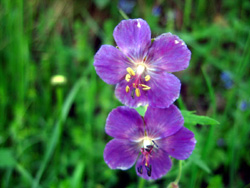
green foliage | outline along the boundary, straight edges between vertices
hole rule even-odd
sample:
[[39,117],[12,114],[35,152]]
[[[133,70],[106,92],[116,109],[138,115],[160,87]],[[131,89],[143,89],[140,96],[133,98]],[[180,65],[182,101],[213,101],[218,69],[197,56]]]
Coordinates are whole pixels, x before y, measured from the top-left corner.
[[191,157],[190,156],[190,161],[196,165],[201,169],[207,173],[211,173],[211,171],[207,164],[205,163],[197,153],[193,153]]
[[217,175],[213,177],[209,180],[208,188],[215,188],[213,187],[223,188],[224,186],[223,187],[222,177],[219,175]]
[[145,107],[139,106],[141,107],[137,107],[136,110],[141,116],[144,116],[147,109],[147,107]]
[[198,125],[196,124],[205,125],[218,125],[219,123],[219,122],[207,116],[203,116],[194,114],[195,112],[183,110],[181,112],[184,118],[184,120],[185,124],[190,125]]
[[4,148],[0,148],[0,154],[1,158],[0,163],[0,168],[7,168],[14,167],[16,163],[16,160],[15,160],[13,155],[10,149]]

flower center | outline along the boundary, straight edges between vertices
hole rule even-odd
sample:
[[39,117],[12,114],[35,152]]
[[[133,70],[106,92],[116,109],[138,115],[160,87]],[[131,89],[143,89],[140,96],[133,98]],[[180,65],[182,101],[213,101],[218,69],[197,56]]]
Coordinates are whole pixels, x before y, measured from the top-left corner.
[[143,148],[145,148],[145,150],[148,146],[152,146],[153,144],[152,139],[151,139],[147,136],[145,136],[143,142]]
[[144,75],[146,68],[147,68],[145,63],[138,63],[137,68],[136,66],[135,70],[130,67],[127,68],[127,70],[128,74],[125,76],[125,80],[128,82],[132,82],[131,84],[126,86],[126,89],[125,89],[127,93],[131,91],[131,97],[134,98],[134,94],[138,97],[142,96],[141,95],[141,92],[144,91],[150,90],[150,87],[142,83],[147,82],[150,80],[150,75]]
[[137,167],[137,171],[141,174],[143,173],[143,166],[145,166],[147,173],[147,174],[150,178],[151,175],[152,169],[152,167],[150,163],[150,157],[152,157],[152,154],[151,154],[153,150],[154,146],[158,148],[158,146],[152,139],[147,136],[145,136],[143,140],[143,144],[141,150],[141,152],[143,156],[142,164]]
[[143,64],[139,64],[137,67],[137,71],[136,71],[138,75],[140,75],[144,72],[145,68],[145,65]]

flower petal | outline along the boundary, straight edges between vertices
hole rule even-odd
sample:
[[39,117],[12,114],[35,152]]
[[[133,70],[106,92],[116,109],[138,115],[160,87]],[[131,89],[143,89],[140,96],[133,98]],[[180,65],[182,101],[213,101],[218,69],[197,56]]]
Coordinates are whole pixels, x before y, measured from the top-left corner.
[[[138,98],[133,90],[132,92],[133,87],[131,82],[129,82],[129,83],[125,80],[117,84],[115,91],[115,94],[118,99],[119,100],[125,105],[130,107],[134,107],[143,106],[147,105],[148,103],[147,91],[145,91],[140,88],[139,87],[141,96],[139,97]],[[126,86],[129,86],[130,88],[130,90],[127,94],[126,90]]]
[[146,130],[150,138],[157,140],[161,138],[164,138],[173,134],[180,130],[180,129],[183,125],[184,121],[184,119],[180,111],[175,105],[172,105],[168,108],[163,108],[165,109],[148,107],[144,118]]
[[132,62],[129,62],[127,58],[121,51],[114,47],[109,45],[102,45],[101,47],[96,54],[94,58],[94,65],[97,73],[102,80],[109,84],[114,84],[118,83],[122,78],[123,80],[126,73],[127,73],[126,68],[130,66]]
[[178,132],[170,136],[160,140],[159,139],[157,143],[159,147],[159,148],[163,148],[168,154],[175,158],[179,160],[184,160],[188,158],[191,154],[195,147],[196,142],[193,132],[184,127],[182,127]]
[[[153,107],[160,108],[165,108],[172,104],[179,96],[181,84],[178,78],[172,74],[164,72],[156,73],[151,73],[150,72],[151,80],[144,84],[147,84],[150,88],[150,90],[145,91],[140,87],[139,86],[141,96],[137,97],[132,90],[133,89],[132,82],[128,82],[124,80],[117,84],[115,91],[115,94],[118,99],[125,105],[132,107],[144,106],[148,104]],[[126,86],[130,86],[130,90],[127,94],[126,90]]]
[[[151,176],[148,176],[147,174],[147,170],[145,166],[145,161],[143,161],[143,155],[140,155],[139,159],[137,161],[136,165],[136,169],[137,175],[145,179],[150,180],[155,179],[153,180],[160,178],[167,173],[170,169],[172,165],[172,162],[168,155],[164,150],[160,149],[157,149],[152,151],[149,161],[149,165],[151,165]],[[142,174],[139,173],[138,170],[142,165]]]
[[151,44],[151,33],[150,28],[146,21],[145,21],[141,19],[130,19],[128,20],[124,20],[119,23],[114,30],[114,31],[113,35],[116,43],[120,49],[124,54],[130,58],[135,62],[138,61],[142,61],[147,52],[149,47]]
[[158,69],[161,69],[170,72],[174,72],[183,70],[187,68],[191,57],[191,53],[186,44],[177,36],[170,33],[166,33],[161,35],[156,38],[155,39],[151,47],[150,47],[147,60],[148,64],[149,64]]
[[107,143],[107,144],[104,150],[104,160],[111,169],[117,169],[126,170],[132,167],[134,164],[137,158],[140,151],[140,147],[139,147],[138,143],[134,143],[127,140],[118,139],[114,139]]
[[144,125],[142,117],[139,114],[136,110],[125,106],[121,106],[111,111],[107,119],[105,129],[107,134],[113,137],[121,139],[137,140],[144,136]]
[[179,96],[181,85],[181,84],[178,78],[172,74],[164,72],[160,72],[162,73],[152,73],[150,74],[151,78],[147,85],[152,88],[148,91],[148,102],[150,106],[160,108],[166,108],[170,106]]

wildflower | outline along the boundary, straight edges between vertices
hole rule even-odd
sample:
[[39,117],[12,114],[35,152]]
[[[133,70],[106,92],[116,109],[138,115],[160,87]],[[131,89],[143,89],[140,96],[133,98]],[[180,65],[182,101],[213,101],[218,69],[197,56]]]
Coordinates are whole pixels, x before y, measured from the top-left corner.
[[51,84],[54,85],[62,85],[66,83],[67,83],[67,78],[65,76],[61,75],[54,75],[51,79]]
[[117,48],[110,45],[103,45],[98,51],[95,56],[94,64],[96,71],[100,78],[109,84],[116,84],[115,95],[122,103],[128,106],[133,107],[143,106],[148,104],[153,107],[165,108],[171,105],[179,96],[181,83],[177,77],[170,73],[180,71],[186,69],[189,64],[191,53],[184,42],[176,36],[169,33],[162,34],[154,39],[151,44],[151,32],[147,22],[141,19],[131,19],[129,20],[124,20],[115,27],[113,35],[117,45]]
[[134,0],[119,0],[118,7],[124,11],[124,12],[128,14],[132,13],[133,9],[136,4],[136,1]]
[[136,161],[135,169],[138,175],[145,179],[157,179],[163,176],[170,170],[172,163],[169,155],[177,159],[182,160],[187,159],[194,149],[196,141],[192,132],[184,127],[183,126],[184,119],[176,106],[172,105],[166,109],[149,107],[148,108],[143,119],[136,110],[125,106],[114,109],[108,116],[105,129],[107,134],[115,138],[106,145],[104,152],[104,160],[111,169],[117,169],[126,170],[132,167]]
[[223,72],[222,72],[220,76],[224,86],[226,89],[231,89],[233,85],[233,83],[232,76],[230,72],[225,71]]
[[249,109],[250,105],[250,102],[245,100],[241,100],[239,106],[240,110],[243,111],[247,111],[245,110]]
[[217,141],[217,145],[220,147],[226,146],[225,145],[225,140],[223,138],[219,138]]
[[152,10],[152,14],[157,17],[159,17],[161,15],[162,9],[160,5],[155,5]]

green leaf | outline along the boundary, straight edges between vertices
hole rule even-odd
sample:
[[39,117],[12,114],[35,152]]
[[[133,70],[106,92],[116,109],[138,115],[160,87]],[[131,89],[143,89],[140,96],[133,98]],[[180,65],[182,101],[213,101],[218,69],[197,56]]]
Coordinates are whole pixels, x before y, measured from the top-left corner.
[[16,162],[16,161],[13,156],[11,150],[6,148],[1,148],[0,151],[0,168],[13,167],[15,166]]
[[80,188],[81,186],[81,181],[83,174],[84,176],[84,172],[85,164],[81,161],[79,162],[77,163],[79,164],[77,164],[72,177],[71,182],[72,187],[78,187]]
[[80,89],[84,84],[85,83],[83,79],[81,77],[75,84],[73,88],[72,88],[65,101],[62,108],[61,114],[55,126],[49,141],[48,146],[45,153],[44,157],[39,169],[36,174],[36,181],[33,182],[33,186],[34,188],[38,186],[43,173],[45,170],[49,162],[52,157],[53,153],[54,152],[60,137],[62,130],[62,125],[65,121],[68,116],[68,114],[76,96]]
[[207,188],[222,187],[223,187],[223,181],[221,176],[220,175],[216,175],[216,176],[211,177],[209,181],[208,186]]
[[196,115],[194,111],[190,111],[182,110],[181,112],[184,118],[184,120],[185,124],[194,125],[198,124],[203,125],[216,125],[221,124],[216,120],[206,116]]
[[190,158],[190,160],[200,168],[206,172],[209,173],[211,173],[211,171],[209,167],[207,165],[200,157],[198,154],[193,153]]
[[141,106],[134,109],[140,114],[140,115],[144,117],[145,113],[147,109],[147,106],[143,106],[145,107]]

